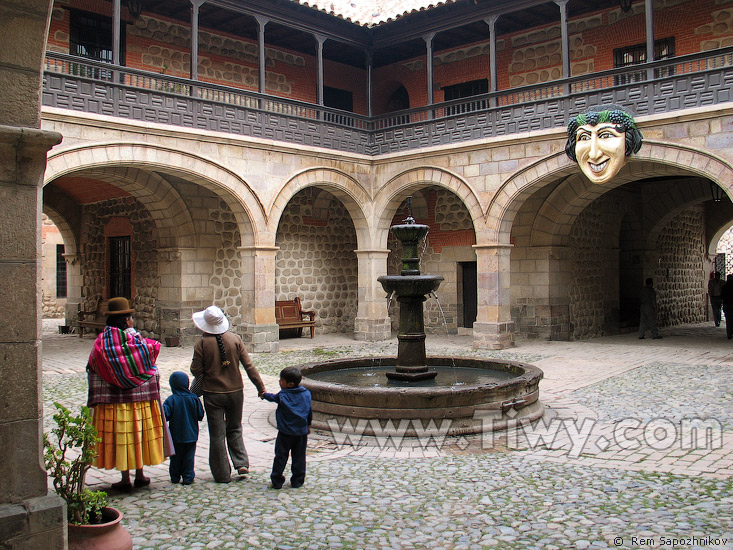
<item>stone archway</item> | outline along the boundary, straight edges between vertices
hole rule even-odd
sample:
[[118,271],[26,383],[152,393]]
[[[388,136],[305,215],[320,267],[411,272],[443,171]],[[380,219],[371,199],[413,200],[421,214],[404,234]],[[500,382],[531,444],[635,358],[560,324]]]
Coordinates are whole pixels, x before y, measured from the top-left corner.
[[164,181],[151,172],[156,171],[174,175],[223,195],[231,206],[241,228],[242,246],[250,246],[268,244],[260,242],[259,229],[267,226],[267,218],[262,204],[257,196],[243,180],[231,171],[206,158],[173,149],[150,144],[128,143],[103,143],[58,150],[49,155],[44,182],[49,182],[63,175],[83,170],[107,170],[112,167],[121,167],[137,171],[135,175],[143,179],[132,179],[132,171],[125,174],[125,181],[135,182],[137,192],[146,197],[169,201],[174,200],[166,196]]
[[[642,251],[654,249],[660,233],[672,216],[690,206],[711,199],[707,180],[714,181],[730,193],[733,171],[725,162],[708,153],[673,144],[662,144],[649,140],[638,155],[633,156],[614,181],[602,186],[593,185],[578,173],[576,165],[559,153],[514,175],[498,192],[489,207],[487,216],[488,234],[495,235],[496,243],[512,243],[511,261],[499,270],[511,273],[511,283],[495,292],[499,300],[495,312],[504,311],[504,321],[514,323],[516,329],[531,336],[558,339],[594,336],[618,331],[620,310],[618,290],[614,295],[598,295],[599,289],[615,288],[608,276],[622,268],[619,257],[601,262],[591,252],[610,247],[618,252],[618,245],[606,241],[622,234],[621,219],[634,219],[624,215],[623,202],[645,205],[636,228],[644,233],[632,240],[643,244],[643,250],[627,239],[628,261],[643,262],[644,276],[656,276],[656,259]],[[591,242],[588,234],[573,233],[576,223],[581,220],[593,227],[592,216],[606,217],[609,226]],[[596,283],[596,291],[576,285],[579,278]],[[576,309],[573,305],[593,295],[599,298]],[[588,246],[589,255],[582,260],[579,247]],[[577,316],[580,311],[592,312],[581,319]],[[616,211],[615,226],[608,216]],[[525,296],[534,296],[533,301],[527,302]],[[618,201],[616,207],[605,199]],[[545,326],[540,323],[540,319],[549,320]],[[593,325],[589,331],[577,330]],[[675,311],[672,301],[667,309]]]
[[325,168],[312,168],[301,172],[289,179],[273,200],[270,216],[270,231],[276,236],[275,273],[274,280],[276,299],[291,299],[298,295],[306,308],[317,310],[317,332],[348,332],[357,330],[359,312],[364,306],[364,295],[360,290],[363,278],[361,257],[364,249],[370,250],[371,236],[367,213],[371,200],[365,188],[353,178],[337,170]]
[[[48,183],[72,175],[83,175],[121,188],[145,207],[156,227],[155,242],[159,273],[164,273],[163,283],[152,298],[155,318],[160,327],[160,337],[191,339],[195,332],[190,322],[190,315],[196,309],[215,302],[224,308],[235,328],[250,345],[263,340],[254,334],[263,331],[273,333],[274,317],[270,320],[263,312],[262,302],[267,294],[257,290],[258,272],[272,272],[265,259],[274,244],[265,229],[267,220],[262,204],[247,183],[231,171],[206,158],[160,146],[131,143],[102,143],[59,150],[50,156],[46,178]],[[188,273],[185,266],[200,266],[195,274]],[[217,239],[227,250],[217,251]],[[212,219],[202,218],[208,210]],[[194,295],[198,297],[198,302],[192,301]]]
[[[426,273],[443,276],[444,280],[437,292],[424,306],[426,331],[440,333],[455,333],[474,324],[473,315],[470,322],[466,323],[463,314],[467,307],[468,311],[476,310],[479,299],[476,285],[478,261],[476,243],[483,224],[483,213],[476,193],[463,179],[444,169],[435,167],[419,167],[400,173],[385,184],[375,198],[375,211],[378,215],[375,226],[377,244],[392,249],[381,274],[396,274],[399,270],[399,245],[390,234],[390,226],[402,222],[406,197],[412,196],[412,216],[420,223],[425,223],[431,227],[425,242],[426,249],[420,267]],[[397,305],[392,301],[390,312],[393,330],[397,328]],[[464,267],[467,279],[465,288],[472,290],[464,295]]]

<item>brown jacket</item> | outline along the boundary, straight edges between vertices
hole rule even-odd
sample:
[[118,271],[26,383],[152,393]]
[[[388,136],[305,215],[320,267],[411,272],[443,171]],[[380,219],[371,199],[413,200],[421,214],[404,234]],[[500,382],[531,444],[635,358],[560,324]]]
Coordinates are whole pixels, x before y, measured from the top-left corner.
[[194,344],[194,353],[191,366],[191,372],[195,377],[204,373],[203,386],[203,391],[211,393],[229,393],[242,390],[244,386],[239,364],[241,362],[250,380],[258,390],[258,394],[266,391],[265,385],[247,352],[240,337],[228,331],[221,335],[230,365],[224,367],[221,363],[220,352],[215,335],[205,334]]

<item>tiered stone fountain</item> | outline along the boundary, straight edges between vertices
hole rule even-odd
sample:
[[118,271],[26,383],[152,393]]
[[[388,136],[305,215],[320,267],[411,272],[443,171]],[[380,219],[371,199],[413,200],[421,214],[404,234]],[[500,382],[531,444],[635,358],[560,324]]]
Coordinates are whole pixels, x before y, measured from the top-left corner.
[[[444,277],[420,274],[418,247],[429,231],[429,226],[414,223],[408,198],[408,216],[403,223],[392,227],[393,234],[402,242],[403,253],[401,274],[377,278],[389,296],[396,296],[400,309],[397,357],[376,357],[345,359],[302,365],[303,383],[313,394],[313,429],[351,433],[359,431],[359,435],[376,435],[400,424],[406,436],[425,435],[424,430],[439,425],[440,435],[455,435],[503,429],[522,421],[531,421],[543,416],[544,408],[539,399],[539,383],[544,373],[537,367],[519,362],[457,357],[426,357],[423,306],[426,297],[438,289]],[[442,421],[449,421],[449,429],[442,425]]]

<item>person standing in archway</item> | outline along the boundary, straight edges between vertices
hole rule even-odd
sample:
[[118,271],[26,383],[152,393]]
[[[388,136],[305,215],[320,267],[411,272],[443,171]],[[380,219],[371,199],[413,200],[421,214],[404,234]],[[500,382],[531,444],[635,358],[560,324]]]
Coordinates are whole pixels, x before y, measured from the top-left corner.
[[716,271],[708,284],[708,293],[713,313],[714,322],[716,327],[719,327],[721,322],[721,311],[723,303],[722,296],[721,296],[723,287],[726,282],[722,280],[720,272]]
[[656,292],[653,287],[653,278],[647,278],[645,286],[641,289],[640,296],[640,301],[641,305],[640,310],[639,339],[644,339],[646,331],[650,330],[653,339],[661,339],[662,337],[658,334],[657,321],[657,305]]
[[733,337],[733,275],[729,274],[723,287],[721,292],[722,306],[726,322],[726,330],[727,338],[730,339]]

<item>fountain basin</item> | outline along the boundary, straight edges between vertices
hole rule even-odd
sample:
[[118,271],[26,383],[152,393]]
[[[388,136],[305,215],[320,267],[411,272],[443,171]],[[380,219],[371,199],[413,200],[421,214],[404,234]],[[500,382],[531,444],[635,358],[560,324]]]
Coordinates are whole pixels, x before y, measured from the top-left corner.
[[437,290],[444,279],[442,276],[430,275],[411,275],[407,276],[401,275],[386,275],[378,277],[378,281],[386,292],[390,293],[394,291],[398,297],[423,297],[428,294]]
[[[312,393],[313,420],[312,427],[317,430],[365,435],[379,435],[392,426],[407,426],[404,436],[423,436],[432,430],[443,435],[459,435],[507,429],[519,423],[536,420],[544,414],[544,407],[539,400],[539,383],[544,375],[536,366],[518,362],[456,357],[432,357],[427,359],[427,369],[450,368],[475,370],[477,376],[476,381],[464,380],[459,384],[438,383],[434,381],[403,384],[377,380],[376,385],[351,385],[347,380],[358,369],[374,370],[374,375],[395,368],[397,358],[370,357],[338,360],[306,364],[299,367],[303,376],[303,384]],[[345,373],[343,382],[333,382],[334,374],[337,380],[340,372]]]

